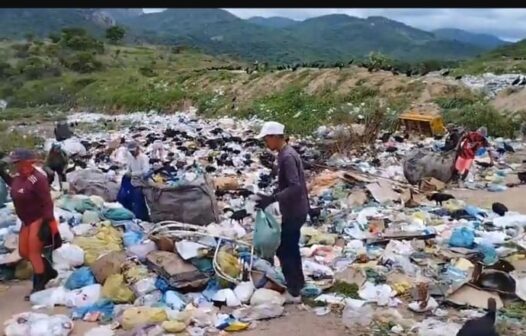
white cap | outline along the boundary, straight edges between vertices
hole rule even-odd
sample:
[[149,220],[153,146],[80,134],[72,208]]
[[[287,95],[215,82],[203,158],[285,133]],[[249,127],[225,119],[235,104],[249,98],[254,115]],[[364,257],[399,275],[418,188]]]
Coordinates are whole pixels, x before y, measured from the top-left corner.
[[277,122],[271,121],[269,122],[265,122],[262,127],[260,132],[257,138],[262,138],[268,135],[283,135],[285,126],[282,124]]

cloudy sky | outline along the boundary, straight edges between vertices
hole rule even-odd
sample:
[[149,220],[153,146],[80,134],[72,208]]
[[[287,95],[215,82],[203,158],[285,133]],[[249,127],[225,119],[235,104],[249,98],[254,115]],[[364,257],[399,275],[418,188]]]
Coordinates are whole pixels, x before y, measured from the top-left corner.
[[[441,28],[458,28],[474,32],[491,34],[510,41],[515,41],[526,38],[526,8],[507,9],[447,9],[443,8],[431,9],[412,9],[406,8],[402,9],[360,8],[356,9],[348,8],[339,9],[321,8],[296,8],[292,9],[278,8],[257,9],[253,8],[243,8],[241,9],[226,9],[235,15],[245,19],[254,16],[268,17],[273,16],[281,16],[301,20],[312,17],[336,13],[347,14],[353,16],[365,18],[369,16],[384,16],[424,30],[431,30]],[[161,11],[163,9],[145,9],[145,12]]]

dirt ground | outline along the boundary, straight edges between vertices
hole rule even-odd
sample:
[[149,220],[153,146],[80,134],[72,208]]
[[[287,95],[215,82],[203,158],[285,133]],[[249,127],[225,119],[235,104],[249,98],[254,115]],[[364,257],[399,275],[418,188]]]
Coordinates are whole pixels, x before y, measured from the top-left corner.
[[[338,336],[348,333],[342,323],[340,318],[334,314],[321,317],[317,316],[311,311],[304,311],[295,306],[291,306],[286,308],[286,316],[268,321],[260,321],[250,330],[237,334],[247,336],[276,336],[289,335],[316,336],[322,334],[328,336]],[[494,193],[479,190],[475,191],[467,190],[455,190],[451,191],[457,198],[462,199],[471,204],[483,207],[491,207],[491,203],[496,201],[506,204],[510,210],[526,213],[526,186],[514,187],[504,192]],[[0,318],[2,324],[14,314],[31,310],[31,305],[23,300],[24,295],[31,289],[29,281],[19,282],[0,283]],[[95,327],[96,323],[75,322],[75,328],[72,335],[78,336]],[[68,313],[68,309],[58,307],[51,312],[58,313]],[[42,310],[42,312],[51,313],[50,311]]]

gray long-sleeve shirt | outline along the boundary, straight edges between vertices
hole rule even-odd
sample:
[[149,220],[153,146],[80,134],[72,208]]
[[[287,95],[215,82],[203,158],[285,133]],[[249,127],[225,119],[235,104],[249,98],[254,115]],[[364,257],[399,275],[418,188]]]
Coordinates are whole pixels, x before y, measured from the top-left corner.
[[278,191],[275,198],[278,200],[281,212],[284,220],[291,219],[295,219],[307,216],[309,207],[308,193],[303,169],[302,160],[298,154],[291,146],[287,145],[278,153]]

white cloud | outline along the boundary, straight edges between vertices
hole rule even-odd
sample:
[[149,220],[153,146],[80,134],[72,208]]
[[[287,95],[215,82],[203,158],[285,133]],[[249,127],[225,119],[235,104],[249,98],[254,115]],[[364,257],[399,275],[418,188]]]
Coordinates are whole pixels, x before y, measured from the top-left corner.
[[[442,28],[458,28],[477,33],[492,34],[504,39],[514,41],[526,38],[526,8],[485,9],[461,9],[457,8],[453,9],[439,8],[434,9],[404,8],[393,9],[371,8],[268,8],[261,9],[247,8],[227,8],[229,12],[241,18],[248,18],[254,16],[268,17],[273,16],[281,16],[299,20],[336,13],[365,18],[369,16],[382,16],[399,21],[419,29],[430,30]],[[145,9],[145,12],[157,12],[163,9]]]

